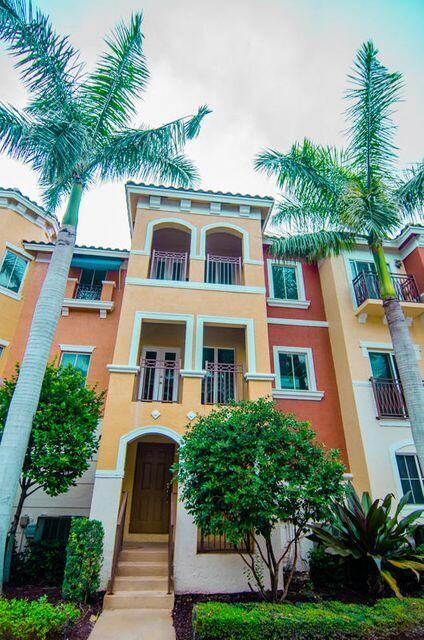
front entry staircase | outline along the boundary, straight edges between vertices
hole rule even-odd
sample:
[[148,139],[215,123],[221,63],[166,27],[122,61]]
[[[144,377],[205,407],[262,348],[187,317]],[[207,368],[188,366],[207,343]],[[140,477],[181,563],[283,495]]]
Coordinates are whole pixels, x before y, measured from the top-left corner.
[[104,600],[104,609],[166,609],[170,611],[173,606],[174,596],[168,593],[168,542],[124,542],[118,558],[112,593],[106,593]]

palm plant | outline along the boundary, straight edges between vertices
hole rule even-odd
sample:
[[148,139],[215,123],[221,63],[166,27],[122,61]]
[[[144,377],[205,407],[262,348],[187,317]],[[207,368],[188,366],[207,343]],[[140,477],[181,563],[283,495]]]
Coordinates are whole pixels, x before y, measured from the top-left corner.
[[395,126],[391,118],[394,106],[399,100],[403,84],[401,74],[389,72],[377,58],[378,51],[371,41],[363,44],[358,52],[350,79],[351,86],[346,95],[350,103],[346,113],[350,120],[347,149],[343,151],[317,145],[306,139],[300,144],[294,144],[288,153],[266,150],[255,157],[255,168],[277,179],[278,187],[284,191],[274,218],[275,223],[284,225],[286,233],[274,241],[271,250],[277,257],[290,257],[313,261],[337,255],[354,247],[358,239],[365,239],[373,256],[384,310],[390,332],[417,453],[424,469],[424,392],[422,378],[406,322],[389,273],[383,249],[384,240],[391,237],[403,224],[423,219],[424,185],[424,163],[416,165],[402,175],[396,169],[397,148],[394,143]]
[[66,197],[67,203],[48,270],[35,311],[19,377],[8,414],[0,447],[0,586],[3,554],[12,508],[31,431],[32,420],[37,408],[44,374],[63,299],[75,242],[80,204],[83,193],[96,182],[108,179],[125,179],[129,176],[157,180],[189,187],[197,178],[195,167],[183,153],[186,142],[197,135],[202,119],[209,112],[206,106],[201,107],[195,115],[181,118],[156,128],[144,126],[136,128],[131,125],[135,110],[135,103],[145,89],[149,76],[143,51],[142,14],[134,14],[128,24],[120,23],[106,40],[106,49],[92,73],[86,71],[69,39],[55,34],[49,18],[24,0],[0,0],[0,37],[15,61],[30,97],[25,109],[19,110],[12,106],[0,104],[0,142],[4,151],[14,158],[27,163],[38,173],[46,207],[53,213]]
[[402,518],[399,514],[408,502],[409,495],[404,496],[398,504],[393,516],[391,516],[393,495],[389,494],[382,500],[372,501],[368,492],[364,492],[360,500],[352,485],[350,485],[343,503],[334,502],[331,511],[330,523],[311,525],[312,534],[309,538],[321,544],[332,554],[352,558],[361,563],[365,571],[369,590],[376,596],[380,590],[381,584],[380,575],[399,598],[401,595],[393,569],[412,570],[419,578],[419,572],[424,571],[424,557],[416,553],[413,537],[416,527],[416,522],[424,510],[419,509]]

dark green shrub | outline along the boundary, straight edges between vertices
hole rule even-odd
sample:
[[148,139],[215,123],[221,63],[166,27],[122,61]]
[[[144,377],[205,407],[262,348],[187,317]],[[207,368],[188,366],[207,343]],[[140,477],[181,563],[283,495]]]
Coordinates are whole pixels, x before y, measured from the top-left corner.
[[64,634],[67,628],[76,622],[80,616],[80,612],[75,605],[68,604],[51,605],[44,596],[38,600],[14,599],[0,598],[0,640],[55,640]]
[[398,600],[393,598],[381,600],[374,606],[357,605],[331,601],[315,604],[308,603],[275,605],[266,603],[231,604],[212,602],[197,605],[194,610],[193,623],[196,640],[273,640],[363,640],[367,638],[382,639],[391,634],[401,633],[410,629],[420,629],[424,623],[424,601],[420,599],[412,599]]
[[326,589],[335,590],[353,586],[352,563],[345,558],[338,556],[328,554],[322,545],[318,545],[309,552],[309,571],[311,580],[315,589]]
[[104,532],[101,522],[84,518],[79,518],[72,521],[66,553],[66,561],[64,579],[62,589],[62,595],[64,599],[76,602],[87,602],[98,590],[103,551],[103,538]]
[[51,586],[61,586],[63,581],[66,556],[66,545],[60,541],[54,540],[49,541],[30,542],[24,550],[13,554],[10,578],[10,583],[14,585],[40,584]]

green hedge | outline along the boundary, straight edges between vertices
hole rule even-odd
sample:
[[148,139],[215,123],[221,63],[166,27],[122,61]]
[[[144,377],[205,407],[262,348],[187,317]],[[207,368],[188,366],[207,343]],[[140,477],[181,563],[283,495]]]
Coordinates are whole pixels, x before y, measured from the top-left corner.
[[38,600],[31,601],[24,599],[10,599],[0,598],[0,640],[39,640],[56,639],[63,635],[68,627],[76,622],[80,616],[80,611],[75,605],[69,604],[54,605],[47,602],[47,598],[43,597]]
[[74,518],[72,522],[66,552],[66,561],[62,591],[62,597],[66,600],[85,603],[97,592],[100,582],[100,573],[103,557],[103,539],[104,533],[102,523],[96,520],[90,520],[86,518]]
[[421,628],[424,624],[424,599],[383,599],[373,606],[346,604],[335,601],[328,601],[318,604],[309,603],[274,605],[264,603],[234,604],[212,602],[199,604],[194,609],[193,622],[196,640],[273,640],[347,640],[380,639],[411,628]]

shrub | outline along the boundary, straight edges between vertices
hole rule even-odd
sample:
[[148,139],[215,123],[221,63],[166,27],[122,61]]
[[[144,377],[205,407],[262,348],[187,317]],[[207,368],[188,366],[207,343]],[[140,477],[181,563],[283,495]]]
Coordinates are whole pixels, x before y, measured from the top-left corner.
[[424,622],[424,601],[420,599],[406,599],[401,601],[393,598],[381,600],[374,606],[357,605],[331,601],[319,604],[303,603],[295,605],[289,604],[277,605],[265,603],[238,604],[234,605],[214,602],[197,605],[194,611],[194,630],[196,640],[272,640],[364,640],[371,637],[375,640],[384,638],[391,634],[401,633],[412,628],[420,629]]
[[103,527],[100,521],[83,518],[79,518],[72,521],[67,548],[64,580],[62,588],[62,595],[65,600],[86,603],[98,590],[100,582],[100,571],[102,563],[103,547]]
[[23,551],[14,553],[12,560],[10,583],[15,585],[34,584],[42,584],[52,586],[60,586],[63,581],[65,563],[66,557],[65,544],[57,540],[49,540],[51,541],[30,542]]
[[338,556],[327,554],[323,545],[318,545],[309,552],[309,571],[311,580],[315,589],[328,589],[335,590],[353,586],[352,563],[345,558]]
[[69,603],[56,605],[48,603],[46,597],[31,601],[24,599],[10,599],[0,598],[0,640],[39,640],[56,639],[64,633],[69,625],[74,624],[80,616],[80,612],[77,607]]

